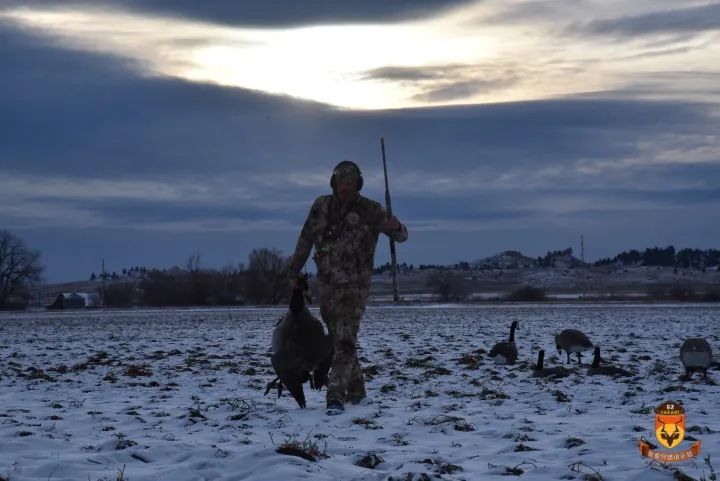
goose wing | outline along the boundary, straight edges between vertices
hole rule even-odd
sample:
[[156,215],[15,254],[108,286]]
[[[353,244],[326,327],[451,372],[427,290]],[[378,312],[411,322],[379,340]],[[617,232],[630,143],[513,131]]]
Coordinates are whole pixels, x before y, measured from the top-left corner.
[[329,354],[332,349],[329,335],[326,335],[322,322],[317,319],[307,310],[299,319],[298,326],[295,332],[295,341],[307,366],[311,369],[321,363]]
[[287,351],[281,351],[271,356],[271,362],[274,369],[281,382],[288,390],[301,408],[305,408],[306,404],[304,392],[302,384],[308,379],[308,371],[304,368],[302,360],[297,355]]
[[488,356],[493,358],[499,355],[503,356],[508,364],[514,363],[517,358],[517,348],[514,341],[513,342],[503,341],[495,344],[488,355]]

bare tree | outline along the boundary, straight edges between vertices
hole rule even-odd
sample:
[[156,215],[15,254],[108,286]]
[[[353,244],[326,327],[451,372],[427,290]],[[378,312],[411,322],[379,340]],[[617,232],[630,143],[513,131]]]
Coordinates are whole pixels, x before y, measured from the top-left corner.
[[0,310],[4,309],[12,298],[29,298],[29,287],[35,282],[40,280],[43,269],[39,262],[40,255],[39,251],[34,251],[27,248],[22,240],[8,231],[0,229]]
[[469,288],[462,276],[454,272],[446,270],[435,270],[427,277],[427,285],[432,288],[442,302],[459,301],[465,299],[469,294]]
[[287,271],[289,259],[283,256],[281,252],[274,249],[261,248],[253,250],[250,254],[247,275],[246,296],[255,303],[268,304],[276,304],[288,295]]
[[200,253],[196,251],[196,252],[191,255],[186,261],[186,267],[189,272],[196,272],[200,270],[201,266],[201,257]]

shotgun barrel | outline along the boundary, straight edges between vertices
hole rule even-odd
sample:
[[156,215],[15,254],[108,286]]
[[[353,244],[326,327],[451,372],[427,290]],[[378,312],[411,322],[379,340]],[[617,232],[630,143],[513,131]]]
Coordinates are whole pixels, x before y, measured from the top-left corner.
[[[392,281],[393,289],[393,296],[394,302],[399,302],[399,296],[397,280],[397,267],[395,243],[394,239],[390,236],[389,240],[390,244],[391,264]],[[386,158],[384,138],[381,138],[381,147],[383,162],[385,185],[385,198],[386,208],[388,216],[392,217],[392,210],[388,179]]]

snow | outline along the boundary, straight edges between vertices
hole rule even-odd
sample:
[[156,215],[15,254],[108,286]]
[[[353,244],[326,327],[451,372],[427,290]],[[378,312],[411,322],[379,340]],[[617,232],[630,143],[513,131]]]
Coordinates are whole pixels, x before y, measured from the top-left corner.
[[[647,410],[670,398],[684,403],[689,434],[703,441],[703,454],[720,454],[720,401],[717,369],[711,369],[708,383],[698,376],[682,382],[679,346],[685,337],[706,337],[716,353],[720,352],[720,307],[711,305],[661,304],[437,305],[368,308],[360,331],[361,366],[376,375],[366,377],[369,399],[335,417],[324,414],[324,392],[306,390],[308,409],[300,410],[290,396],[263,395],[266,383],[274,378],[268,357],[272,328],[285,309],[206,309],[0,313],[0,480],[117,480],[135,481],[264,480],[355,480],[420,479],[420,473],[449,480],[502,479],[514,467],[521,480],[580,479],[597,471],[606,480],[672,480],[673,471],[639,456],[639,436],[653,441],[654,416]],[[586,376],[585,365],[561,380],[532,378],[530,366],[540,348],[546,350],[546,367],[563,363],[554,348],[553,335],[565,328],[581,329],[602,348],[604,358],[637,374],[626,380]],[[513,318],[521,323],[516,335],[520,361],[513,366],[496,366],[485,354],[495,342],[507,338]],[[276,447],[289,441],[314,445],[327,456],[314,462],[276,452]],[[711,470],[701,459],[676,464],[688,476],[708,478]],[[372,469],[354,464],[371,452],[383,460]]]

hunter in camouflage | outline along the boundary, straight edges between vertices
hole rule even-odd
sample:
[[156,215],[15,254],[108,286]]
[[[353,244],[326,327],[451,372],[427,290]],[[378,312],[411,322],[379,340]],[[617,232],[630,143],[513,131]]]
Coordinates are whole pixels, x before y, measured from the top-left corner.
[[385,233],[397,242],[404,242],[408,236],[407,229],[394,216],[390,218],[380,204],[359,194],[363,181],[359,167],[353,162],[343,161],[334,168],[330,183],[334,194],[317,197],[313,204],[299,236],[295,251],[291,259],[289,272],[291,283],[295,282],[313,247],[320,292],[320,312],[333,340],[334,356],[330,373],[327,397],[328,409],[337,412],[342,411],[345,402],[358,403],[366,396],[363,378],[357,356],[357,337],[359,326],[368,298],[374,264],[374,255],[379,233]]

